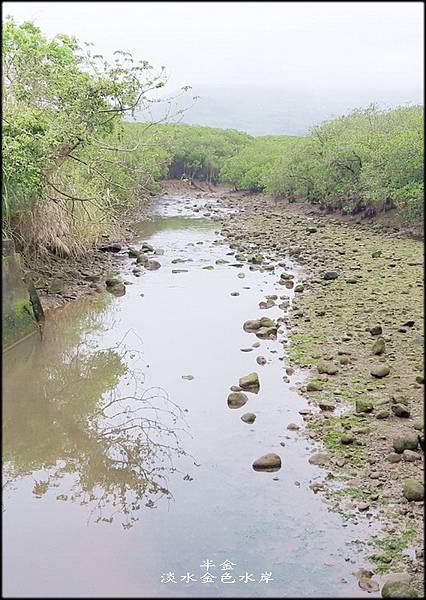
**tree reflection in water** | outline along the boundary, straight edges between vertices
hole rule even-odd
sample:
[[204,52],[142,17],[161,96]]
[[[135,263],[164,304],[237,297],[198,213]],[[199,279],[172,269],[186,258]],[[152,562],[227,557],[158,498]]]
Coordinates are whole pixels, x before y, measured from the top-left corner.
[[3,431],[4,489],[10,491],[17,480],[30,476],[34,478],[33,495],[38,498],[54,492],[56,498],[89,506],[89,522],[110,522],[119,517],[124,528],[130,528],[137,519],[136,513],[143,506],[153,508],[161,497],[172,498],[168,486],[168,475],[176,470],[173,459],[185,454],[178,437],[185,429],[183,411],[169,399],[167,393],[161,388],[143,389],[143,374],[139,367],[142,359],[140,351],[128,347],[130,334],[111,348],[99,349],[92,333],[105,325],[105,304],[80,305],[53,316],[47,325],[42,342],[35,337],[16,348],[4,357]]

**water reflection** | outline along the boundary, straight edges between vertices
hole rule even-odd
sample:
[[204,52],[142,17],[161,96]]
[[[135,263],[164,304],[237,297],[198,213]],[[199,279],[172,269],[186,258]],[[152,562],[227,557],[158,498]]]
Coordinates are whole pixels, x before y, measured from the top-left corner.
[[[118,516],[126,530],[137,520],[136,512],[144,505],[153,508],[160,497],[172,497],[167,485],[167,475],[174,470],[173,457],[184,453],[178,439],[182,414],[178,406],[170,402],[165,391],[159,388],[144,389],[141,352],[131,332],[111,347],[99,347],[96,333],[104,332],[109,325],[104,313],[108,310],[109,298],[105,297],[95,303],[82,302],[51,314],[41,341],[35,335],[4,356],[3,428],[4,492],[13,487],[19,479],[32,475],[34,482],[32,493],[36,499],[51,493],[59,500],[75,502],[88,507],[90,521],[111,523]],[[7,510],[7,493],[3,499]]]
[[169,216],[165,217],[156,215],[152,220],[138,223],[133,226],[133,230],[136,236],[143,238],[148,238],[155,234],[163,232],[173,231],[179,233],[197,230],[200,231],[211,231],[212,227],[211,221],[201,216],[197,218],[185,216]]
[[[375,597],[359,588],[353,574],[359,559],[360,545],[348,546],[353,538],[365,539],[369,525],[345,523],[314,494],[309,484],[321,481],[326,473],[308,462],[313,447],[301,436],[287,429],[288,423],[301,423],[300,411],[307,403],[283,381],[282,347],[279,340],[261,340],[256,352],[240,352],[252,341],[241,325],[259,315],[259,301],[269,294],[292,296],[294,290],[283,290],[276,281],[280,275],[241,267],[244,276],[222,261],[231,251],[202,219],[186,220],[177,206],[138,228],[142,240],[163,251],[160,269],[134,277],[132,260],[126,261],[127,293],[122,298],[106,297],[103,307],[80,302],[48,317],[44,343],[7,357],[5,407],[7,473],[17,491],[6,495],[4,544],[8,549],[4,562],[6,596],[15,597],[313,597]],[[243,423],[240,410],[230,410],[227,401],[230,386],[238,383],[240,377],[255,370],[261,379],[259,394],[250,394],[246,408],[256,414],[256,424]],[[248,585],[238,579],[229,588],[221,583],[219,566],[226,558],[237,564],[240,574],[273,571],[273,581],[267,585]],[[184,444],[196,457],[193,467],[176,458],[181,450],[176,438],[184,424],[180,411],[156,385],[161,384],[184,409],[192,436]],[[184,583],[178,578],[189,571],[197,574],[204,559],[212,560],[218,567],[214,584]],[[282,456],[283,466],[279,473],[255,473],[252,462],[270,451]],[[85,510],[93,522],[115,520],[106,527],[85,527]],[[173,274],[176,259],[188,261],[184,275]],[[160,577],[174,571],[178,584],[165,586]],[[139,505],[145,518],[130,530]],[[272,319],[283,315],[277,305],[267,312]],[[162,496],[169,497],[172,488],[175,502],[155,502]],[[255,358],[259,351],[268,361],[261,367]]]

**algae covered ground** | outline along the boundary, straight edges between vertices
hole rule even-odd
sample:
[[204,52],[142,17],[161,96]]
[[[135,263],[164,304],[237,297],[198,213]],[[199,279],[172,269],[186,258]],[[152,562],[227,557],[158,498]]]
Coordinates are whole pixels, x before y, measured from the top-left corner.
[[[316,460],[328,470],[327,478],[317,490],[323,493],[326,500],[347,519],[378,519],[384,525],[380,534],[372,536],[368,551],[378,573],[408,572],[419,591],[422,586],[423,560],[423,395],[424,387],[423,338],[423,242],[408,238],[397,228],[360,219],[348,221],[324,215],[314,210],[254,195],[228,194],[222,202],[237,210],[223,224],[222,232],[234,248],[250,262],[260,264],[290,257],[301,268],[291,308],[282,307],[288,336],[284,340],[285,366],[306,368],[306,378],[300,388],[312,407],[312,412],[303,415],[305,426],[303,433],[323,445]],[[292,287],[294,283],[284,275],[283,286]]]

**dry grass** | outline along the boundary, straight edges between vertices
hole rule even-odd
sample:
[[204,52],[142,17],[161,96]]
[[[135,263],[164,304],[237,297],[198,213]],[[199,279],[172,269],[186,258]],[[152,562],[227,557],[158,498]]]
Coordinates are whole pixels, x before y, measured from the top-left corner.
[[70,203],[56,203],[52,201],[47,201],[39,204],[30,211],[15,218],[5,230],[9,229],[20,251],[26,256],[41,256],[51,253],[61,257],[76,257],[80,256],[99,243],[102,235],[117,235],[120,227],[113,221],[112,223],[96,206],[89,206],[82,208],[80,204],[71,207]]

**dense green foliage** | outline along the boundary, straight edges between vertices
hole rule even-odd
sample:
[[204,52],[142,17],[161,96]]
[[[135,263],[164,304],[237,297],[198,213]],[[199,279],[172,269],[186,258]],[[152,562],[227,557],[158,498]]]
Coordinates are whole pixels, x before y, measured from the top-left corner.
[[233,130],[217,129],[203,126],[176,124],[159,125],[155,129],[157,139],[161,140],[163,147],[167,147],[170,153],[170,160],[168,170],[168,178],[182,178],[204,180],[210,183],[218,183],[221,170],[225,161],[247,145],[253,139],[247,134]]
[[[99,55],[92,55],[88,44],[83,51],[74,38],[60,35],[49,40],[29,21],[18,26],[12,19],[7,19],[3,27],[3,117],[2,122],[3,144],[3,225],[21,244],[40,249],[44,248],[64,254],[78,251],[86,239],[91,240],[102,231],[102,221],[111,220],[117,209],[122,207],[123,200],[134,201],[138,187],[144,181],[148,185],[162,173],[155,151],[146,165],[142,160],[130,159],[122,123],[123,117],[150,104],[150,94],[165,84],[164,70],[155,75],[149,64],[143,61],[135,62],[128,53],[117,52],[111,65]],[[43,222],[43,227],[37,227],[37,222]]]
[[370,214],[396,206],[407,216],[416,219],[422,216],[424,195],[423,170],[424,148],[423,125],[424,115],[423,106],[410,106],[382,112],[374,107],[355,111],[350,114],[314,127],[309,136],[297,138],[258,138],[238,154],[227,161],[222,170],[222,179],[240,189],[264,191],[280,197],[301,198],[350,213],[366,210]]
[[232,184],[236,190],[248,190],[256,192],[265,190],[271,177],[271,173],[277,163],[290,151],[289,149],[298,144],[302,138],[287,136],[264,136],[266,137],[253,138],[251,143],[247,145],[239,152],[228,159],[225,163],[221,171],[221,179],[226,182]]
[[200,179],[211,183],[226,182],[238,190],[261,191],[291,200],[303,199],[350,213],[366,210],[370,214],[393,207],[414,219],[421,219],[423,207],[423,107],[414,106],[385,111],[370,107],[314,127],[309,136],[267,136],[258,138],[230,129],[217,129],[194,125],[130,122],[130,118],[159,101],[154,93],[165,84],[164,68],[155,74],[147,61],[135,62],[129,53],[117,52],[112,63],[91,53],[90,46],[80,47],[75,39],[62,35],[48,40],[35,25],[29,22],[18,25],[8,18],[3,25],[3,187],[3,228],[23,249],[54,252],[63,255],[81,252],[114,226],[117,215],[133,207],[145,196],[159,189],[159,180],[166,178]]

